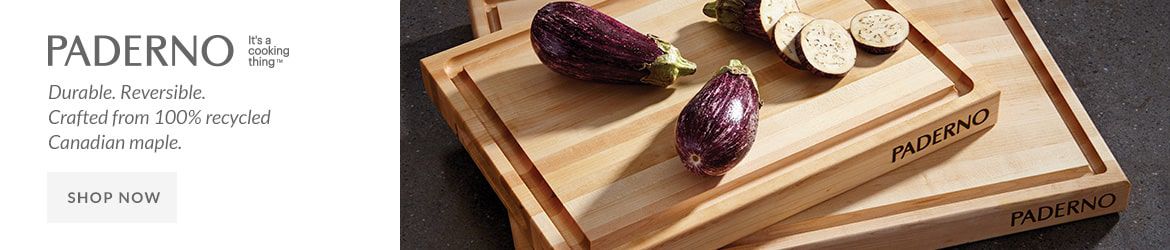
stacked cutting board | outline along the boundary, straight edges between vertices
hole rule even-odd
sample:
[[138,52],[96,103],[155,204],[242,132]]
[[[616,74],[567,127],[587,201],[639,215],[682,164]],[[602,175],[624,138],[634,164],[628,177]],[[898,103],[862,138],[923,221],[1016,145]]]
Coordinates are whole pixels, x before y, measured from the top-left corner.
[[[582,82],[559,76],[541,65],[530,48],[526,22],[545,1],[471,1],[476,33],[484,37],[422,60],[428,92],[508,208],[517,248],[761,247],[806,247],[906,245],[928,247],[951,245],[1118,211],[1126,206],[1129,184],[1016,1],[798,1],[803,12],[842,21],[861,10],[879,8],[900,12],[910,20],[915,32],[904,48],[889,56],[859,56],[859,66],[840,80],[820,78],[787,67],[767,44],[718,27],[699,12],[704,1],[583,1],[637,29],[670,40],[699,65],[699,75],[709,74],[734,56],[756,69],[762,102],[758,140],[744,162],[721,179],[687,174],[673,150],[673,118],[704,81],[704,77],[683,78],[670,89]],[[890,157],[894,149],[956,121],[974,118],[984,124],[905,158]]]

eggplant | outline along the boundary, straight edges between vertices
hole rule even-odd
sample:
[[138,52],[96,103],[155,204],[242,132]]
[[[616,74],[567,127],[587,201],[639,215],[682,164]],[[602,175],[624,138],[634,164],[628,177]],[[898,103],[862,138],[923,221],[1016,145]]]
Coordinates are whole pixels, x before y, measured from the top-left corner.
[[799,12],[794,12],[783,15],[777,23],[773,31],[773,42],[775,46],[779,51],[784,62],[793,67],[799,69],[806,69],[807,65],[802,64],[796,48],[796,39],[803,27],[813,20],[815,20],[815,18],[807,14]]
[[676,148],[683,165],[692,173],[707,176],[722,176],[744,158],[754,142],[757,130],[759,110],[761,106],[755,79],[750,69],[738,60],[732,59],[727,66],[722,67],[688,103],[683,109],[677,121],[676,136]]
[[802,63],[815,74],[830,77],[842,77],[855,66],[857,54],[856,49],[849,32],[837,22],[829,19],[816,19],[805,25],[798,36],[796,42],[798,54]]
[[784,14],[799,11],[796,0],[717,0],[708,3],[703,7],[703,12],[706,16],[714,18],[723,26],[735,31],[742,32],[766,40],[771,40],[771,32],[775,25]]
[[683,57],[677,48],[653,35],[643,34],[613,18],[590,7],[574,2],[553,2],[544,6],[537,12],[531,25],[531,42],[536,53],[541,62],[553,71],[573,78],[590,81],[626,84],[647,84],[665,87],[671,85],[677,77],[694,74],[697,66]]
[[864,51],[874,54],[887,54],[896,51],[907,38],[909,34],[909,24],[906,18],[897,12],[881,9],[875,9],[862,12],[856,15],[851,19],[850,26],[850,32],[857,46]]

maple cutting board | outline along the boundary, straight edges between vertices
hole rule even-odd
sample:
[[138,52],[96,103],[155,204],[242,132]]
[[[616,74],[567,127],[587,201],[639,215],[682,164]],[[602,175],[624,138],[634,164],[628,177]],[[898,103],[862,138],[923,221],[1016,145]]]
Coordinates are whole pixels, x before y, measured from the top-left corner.
[[[996,128],[930,155],[726,246],[736,248],[899,246],[937,248],[1091,217],[1123,210],[1128,199],[1129,183],[1077,99],[1024,12],[1015,0],[963,1],[906,0],[897,2],[902,13],[931,26],[960,53],[974,64],[973,70],[1003,90],[1001,116]],[[512,24],[526,25],[531,15],[548,0],[469,0],[476,32],[480,36]],[[509,206],[517,248],[553,246],[541,229],[542,225],[525,205],[534,202],[523,195],[526,190],[508,186],[506,179],[492,185],[506,186],[497,190],[505,204],[519,204]],[[491,169],[484,169],[485,175],[491,177]]]
[[[532,196],[533,202],[520,201],[509,205],[517,216],[529,216],[520,227],[535,228],[549,247],[632,248],[721,247],[914,160],[994,125],[998,116],[999,90],[965,70],[971,66],[927,27],[912,22],[912,36],[902,48],[891,55],[860,55],[857,66],[842,78],[823,78],[786,66],[770,43],[725,29],[700,13],[704,1],[679,0],[671,1],[603,1],[592,6],[638,29],[670,41],[700,67],[698,75],[684,78],[669,88],[582,82],[556,74],[539,63],[530,45],[526,27],[514,26],[422,60],[428,92],[489,179],[503,178],[511,184],[493,185],[502,196]],[[676,155],[673,130],[678,113],[712,73],[730,59],[740,59],[754,70],[763,102],[756,142],[743,161],[723,177],[700,177],[685,171]],[[843,22],[855,14],[884,4],[858,1],[810,1],[801,6],[806,13]]]

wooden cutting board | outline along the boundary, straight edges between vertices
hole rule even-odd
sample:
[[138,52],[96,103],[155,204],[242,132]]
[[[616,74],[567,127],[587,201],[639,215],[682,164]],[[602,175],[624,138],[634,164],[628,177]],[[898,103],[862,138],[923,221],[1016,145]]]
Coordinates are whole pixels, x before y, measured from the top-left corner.
[[[704,1],[604,1],[593,6],[640,30],[672,42],[704,72],[712,72],[731,59],[740,59],[754,70],[763,102],[756,142],[741,164],[722,177],[699,177],[683,169],[674,149],[674,122],[680,110],[706,81],[705,77],[688,77],[669,88],[582,82],[556,74],[538,62],[524,26],[515,26],[422,60],[428,91],[470,152],[481,168],[513,169],[544,215],[553,228],[542,228],[554,247],[633,248],[719,247],[732,242],[914,160],[994,125],[998,116],[999,90],[965,70],[971,67],[949,44],[939,41],[937,33],[911,19],[912,33],[906,45],[892,55],[860,55],[858,65],[842,79],[818,77],[786,66],[768,41],[757,40],[714,24],[700,12]],[[806,13],[843,22],[859,12],[875,8],[890,8],[884,2],[848,1],[811,1],[801,8]]]
[[[875,247],[895,245],[933,248],[958,244],[1091,217],[1123,210],[1128,200],[1129,183],[1022,9],[1015,0],[967,1],[900,0],[899,12],[931,26],[960,53],[974,64],[973,70],[1003,90],[1001,116],[995,128],[921,159],[733,243],[727,247]],[[562,240],[529,192],[510,169],[486,167],[480,165],[511,213],[514,237],[518,248],[559,246]],[[483,35],[510,24],[525,25],[544,0],[469,0],[476,34]],[[803,9],[809,1],[799,1]],[[600,1],[581,1],[589,5]]]

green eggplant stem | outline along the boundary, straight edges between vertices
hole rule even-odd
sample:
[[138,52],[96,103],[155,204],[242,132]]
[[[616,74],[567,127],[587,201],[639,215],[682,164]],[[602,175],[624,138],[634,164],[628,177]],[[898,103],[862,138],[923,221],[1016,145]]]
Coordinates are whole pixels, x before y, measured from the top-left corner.
[[650,70],[649,74],[640,80],[645,83],[663,87],[671,85],[679,76],[685,76],[694,74],[698,68],[696,64],[683,58],[679,50],[668,42],[662,40],[652,35],[649,36],[654,39],[658,46],[664,53],[655,59],[655,61],[645,66]]
[[728,65],[721,67],[717,74],[721,74],[729,71],[733,74],[742,75],[747,75],[751,76],[752,74],[751,69],[747,66],[743,64],[740,60],[736,59],[731,59]]
[[705,4],[703,8],[703,12],[707,17],[716,18],[718,13],[717,6],[718,8],[718,3],[717,1],[713,1]]
[[715,18],[717,22],[723,26],[735,31],[740,31],[743,29],[740,18],[744,16],[743,9],[746,4],[743,0],[716,0],[705,4],[703,8],[704,15]]

